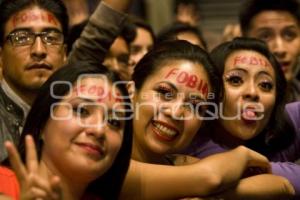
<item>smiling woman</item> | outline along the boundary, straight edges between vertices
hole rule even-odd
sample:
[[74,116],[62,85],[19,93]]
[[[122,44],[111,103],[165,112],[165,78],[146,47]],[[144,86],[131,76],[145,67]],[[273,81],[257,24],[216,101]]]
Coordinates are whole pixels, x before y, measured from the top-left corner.
[[129,85],[129,90],[132,95],[132,101],[135,107],[135,116],[133,122],[134,131],[133,150],[133,159],[154,164],[170,164],[170,161],[165,154],[173,153],[177,153],[190,143],[203,123],[199,116],[202,116],[207,107],[197,105],[210,101],[215,101],[216,98],[209,99],[208,93],[218,94],[218,80],[211,61],[207,53],[199,47],[184,41],[174,41],[160,44],[143,57],[136,67],[132,79],[134,80]]
[[[128,95],[124,85],[112,84],[120,80],[103,66],[97,67],[91,66],[86,63],[68,64],[55,72],[43,86],[28,116],[18,149],[20,156],[10,142],[6,142],[6,147],[8,151],[11,165],[19,181],[21,188],[20,197],[28,199],[34,198],[59,197],[63,199],[117,199],[129,164],[131,149],[131,122],[123,120],[128,117],[128,100],[119,97]],[[103,88],[100,93],[95,86]],[[0,187],[0,192],[4,188]],[[24,166],[21,161],[25,162]]]

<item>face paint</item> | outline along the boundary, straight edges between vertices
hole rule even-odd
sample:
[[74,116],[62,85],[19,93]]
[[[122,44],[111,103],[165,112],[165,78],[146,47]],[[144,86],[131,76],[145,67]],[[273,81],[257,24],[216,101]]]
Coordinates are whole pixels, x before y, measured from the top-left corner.
[[122,97],[121,93],[117,91],[113,92],[109,91],[110,92],[105,91],[104,87],[96,85],[91,85],[87,87],[86,85],[82,85],[75,87],[73,91],[77,96],[84,95],[88,95],[97,98],[97,102],[102,102],[106,99],[108,98],[109,102],[113,100],[117,102],[122,102]]
[[263,60],[260,58],[259,58],[252,56],[236,56],[234,59],[234,65],[238,64],[242,64],[257,65],[267,67],[269,66],[269,63],[264,60]]
[[46,13],[28,12],[24,12],[26,13],[21,12],[13,17],[13,26],[15,29],[17,25],[20,24],[28,22],[45,21],[56,26],[58,25],[57,21],[54,16],[50,13],[44,14]]
[[177,68],[174,68],[170,70],[164,78],[168,78],[172,76],[176,76],[176,82],[180,84],[184,84],[186,87],[193,88],[197,88],[197,90],[201,92],[206,98],[208,94],[208,83],[199,78],[198,77],[197,75],[193,74],[191,74],[182,70],[178,70]]

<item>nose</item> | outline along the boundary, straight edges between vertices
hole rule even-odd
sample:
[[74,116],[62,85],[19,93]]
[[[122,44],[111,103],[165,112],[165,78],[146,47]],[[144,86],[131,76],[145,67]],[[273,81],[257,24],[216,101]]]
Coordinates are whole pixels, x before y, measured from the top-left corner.
[[84,123],[82,123],[85,127],[87,135],[89,135],[93,136],[98,139],[101,140],[105,138],[105,134],[107,130],[107,123],[103,116],[98,114],[94,114],[93,116],[89,117],[89,119],[85,120]]
[[175,102],[177,103],[173,102],[175,103],[169,103],[163,106],[163,110],[162,108],[164,114],[169,117],[176,120],[183,120],[185,116],[185,111],[184,104],[181,102]]
[[45,59],[47,55],[47,50],[45,45],[40,37],[36,37],[35,41],[34,42],[31,47],[31,57],[35,60],[39,61]]
[[270,49],[275,56],[279,59],[283,59],[285,57],[286,53],[286,45],[284,39],[279,36],[277,37],[276,37],[270,46]]
[[249,85],[247,88],[246,86],[244,91],[243,98],[243,99],[247,101],[252,101],[256,102],[259,101],[259,97],[257,85],[256,87],[255,83],[249,83]]

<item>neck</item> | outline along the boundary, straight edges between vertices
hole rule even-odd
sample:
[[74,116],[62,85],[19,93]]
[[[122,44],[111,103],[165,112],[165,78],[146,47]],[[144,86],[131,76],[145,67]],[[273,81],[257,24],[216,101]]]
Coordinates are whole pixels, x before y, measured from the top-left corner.
[[225,129],[224,128],[220,123],[221,122],[217,121],[216,126],[213,126],[212,137],[213,140],[217,143],[224,147],[231,149],[243,144],[243,141],[233,136],[232,135],[232,134]]
[[133,139],[133,146],[132,153],[131,157],[135,160],[146,163],[157,164],[166,164],[164,165],[170,164],[168,160],[166,159],[164,155],[158,154],[148,150],[140,144],[138,142],[134,137]]
[[17,87],[8,80],[6,78],[5,80],[7,84],[13,92],[17,95],[25,102],[29,105],[32,105],[34,100],[35,99],[37,95],[38,89],[35,89],[29,90],[25,88],[21,88]]
[[51,181],[51,177],[56,176],[60,177],[61,194],[64,195],[60,198],[62,199],[71,200],[80,200],[82,197],[88,184],[77,184],[81,181],[79,181],[73,178],[77,176],[75,176],[69,177],[62,174],[51,162],[47,162],[47,160],[42,160],[40,164],[44,166],[44,170],[48,175],[48,176]]

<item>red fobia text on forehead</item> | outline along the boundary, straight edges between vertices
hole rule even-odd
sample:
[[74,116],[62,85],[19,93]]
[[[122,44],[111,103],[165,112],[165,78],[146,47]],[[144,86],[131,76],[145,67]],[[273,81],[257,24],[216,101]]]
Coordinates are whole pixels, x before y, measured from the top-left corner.
[[105,88],[101,86],[97,85],[79,85],[74,88],[74,90],[73,90],[76,95],[76,96],[85,95],[89,95],[93,97],[97,97],[97,102],[102,102],[105,100],[119,102],[123,102],[122,100],[122,96],[120,92],[116,90],[113,91],[115,92],[105,90]]
[[54,25],[57,26],[58,24],[57,20],[54,15],[48,12],[40,12],[28,11],[26,12],[21,12],[15,15],[12,20],[13,24],[13,26],[15,29],[17,25],[20,24],[28,22],[31,22],[44,21]]
[[261,66],[267,67],[269,66],[269,62],[267,60],[254,56],[237,56],[235,57],[234,58],[234,65],[241,64],[245,64]]
[[180,84],[184,84],[187,87],[194,89],[196,89],[202,94],[206,97],[207,97],[208,93],[208,83],[198,77],[197,75],[193,74],[190,73],[183,70],[180,70],[176,68],[174,68],[170,70],[164,78],[174,77],[175,76],[176,78],[176,82]]

